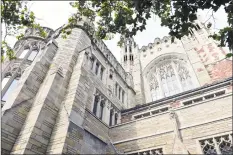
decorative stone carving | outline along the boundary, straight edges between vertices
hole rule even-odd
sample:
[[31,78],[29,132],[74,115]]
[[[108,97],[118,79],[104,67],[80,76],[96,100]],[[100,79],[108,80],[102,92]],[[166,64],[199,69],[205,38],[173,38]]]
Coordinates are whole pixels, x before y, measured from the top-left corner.
[[174,110],[172,109],[170,109],[169,112],[170,119],[175,119],[176,118],[176,114]]

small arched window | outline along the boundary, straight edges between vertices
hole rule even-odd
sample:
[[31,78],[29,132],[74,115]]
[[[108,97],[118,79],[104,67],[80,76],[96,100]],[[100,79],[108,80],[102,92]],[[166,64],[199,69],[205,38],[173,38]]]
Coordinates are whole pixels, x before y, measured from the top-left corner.
[[130,45],[129,50],[129,52],[132,53],[132,49]]

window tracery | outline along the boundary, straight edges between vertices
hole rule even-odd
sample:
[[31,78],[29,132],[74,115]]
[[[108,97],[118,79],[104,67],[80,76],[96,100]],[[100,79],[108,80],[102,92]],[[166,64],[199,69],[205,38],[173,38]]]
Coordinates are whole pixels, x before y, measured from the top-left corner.
[[184,66],[177,62],[174,62],[176,66],[176,68],[178,72],[179,78],[183,87],[184,92],[185,91],[190,89],[193,88],[193,84],[191,78],[191,77],[188,70]]
[[190,89],[194,88],[194,87],[191,76],[188,69],[187,68],[184,63],[174,60],[165,60],[156,65],[154,65],[155,67],[151,69],[151,70],[148,77],[147,78],[151,95],[153,101],[157,100],[163,97],[167,97],[181,92],[182,91],[190,90]]
[[142,151],[135,153],[131,153],[127,155],[163,155],[163,149],[161,148],[156,148],[158,149],[154,149],[143,151]]
[[214,155],[221,154],[225,155],[230,154],[228,155],[232,154],[233,150],[232,134],[227,134],[229,135],[225,135],[217,137],[201,140],[199,141],[201,146],[201,148],[204,154],[207,155]]

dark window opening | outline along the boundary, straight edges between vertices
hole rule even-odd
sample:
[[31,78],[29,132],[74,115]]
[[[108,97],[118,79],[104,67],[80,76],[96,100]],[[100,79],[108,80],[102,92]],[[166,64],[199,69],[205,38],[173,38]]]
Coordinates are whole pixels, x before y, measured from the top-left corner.
[[100,119],[102,120],[103,113],[104,105],[104,101],[101,101],[100,108]]
[[111,109],[110,114],[109,126],[110,126],[114,125],[112,123],[113,113],[113,109],[112,111]]
[[203,97],[206,99],[209,99],[214,98],[214,94],[209,95]]
[[127,61],[127,55],[124,56],[124,61]]
[[225,94],[225,90],[220,92],[215,93],[216,97],[219,96],[224,95]]
[[94,58],[93,57],[90,59],[91,63],[91,69],[93,69],[94,62]]
[[150,116],[150,112],[142,114],[143,118],[144,117]]
[[117,124],[118,116],[119,115],[115,114],[115,126]]
[[130,45],[129,50],[129,52],[132,53],[132,49]]
[[93,111],[94,115],[96,115],[98,102],[99,102],[99,97],[97,96],[95,96],[94,103]]
[[203,99],[203,98],[198,98],[193,100],[195,104],[196,103],[204,100]]
[[99,66],[100,66],[99,63],[96,63],[96,67],[95,72],[96,76],[98,74]]
[[138,115],[133,117],[136,119],[142,118],[142,115]]
[[159,112],[159,110],[156,110],[151,112],[154,116],[154,114],[158,114]]
[[182,104],[186,105],[189,105],[193,103],[192,100],[191,101],[187,101]]

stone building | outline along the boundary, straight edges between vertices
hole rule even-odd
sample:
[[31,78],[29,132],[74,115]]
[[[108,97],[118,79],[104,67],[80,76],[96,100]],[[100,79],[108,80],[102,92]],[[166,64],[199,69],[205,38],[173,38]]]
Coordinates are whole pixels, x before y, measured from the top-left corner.
[[232,60],[225,59],[225,55],[229,52],[225,49],[218,47],[216,42],[208,37],[210,31],[200,22],[196,20],[196,29],[190,29],[190,35],[172,43],[170,37],[156,38],[153,42],[139,49],[133,38],[126,39],[121,51],[121,62],[119,63],[104,43],[93,35],[93,26],[86,17],[82,17],[67,39],[63,39],[60,34],[62,27],[56,30],[44,27],[47,34],[46,38],[41,38],[37,29],[27,29],[23,38],[15,43],[14,49],[17,58],[11,61],[7,61],[2,64],[2,89],[1,150],[2,154],[127,154],[134,155],[185,154],[221,154],[232,152]]

